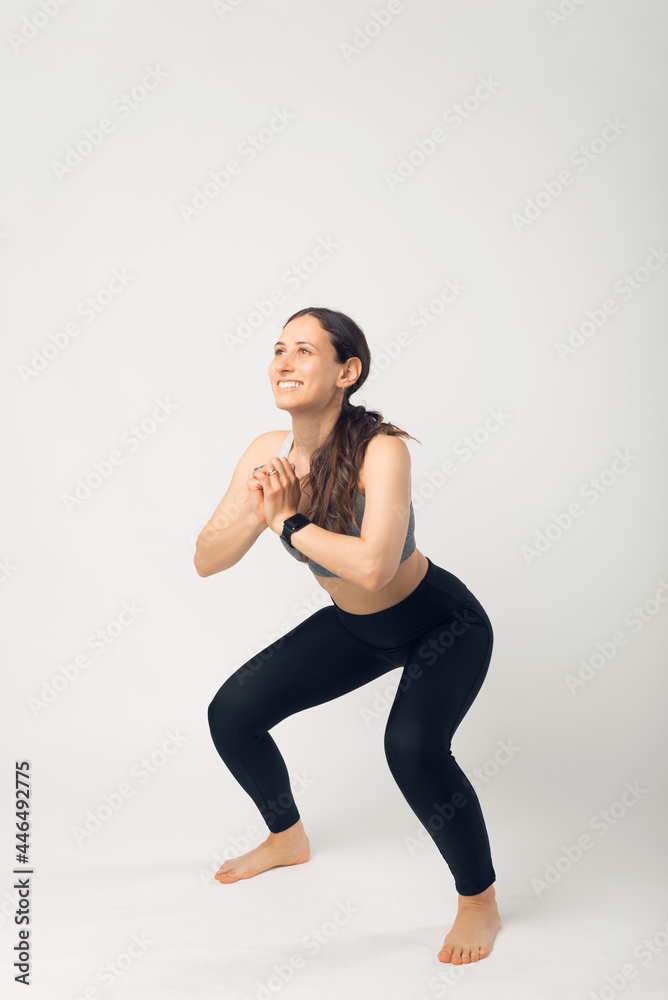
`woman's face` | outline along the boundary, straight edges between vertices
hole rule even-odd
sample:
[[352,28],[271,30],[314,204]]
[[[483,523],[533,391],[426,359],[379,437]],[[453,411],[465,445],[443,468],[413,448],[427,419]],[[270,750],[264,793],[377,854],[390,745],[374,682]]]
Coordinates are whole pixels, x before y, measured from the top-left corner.
[[[274,354],[268,370],[276,404],[279,408],[291,411],[305,407],[326,409],[335,401],[342,398],[342,389],[356,380],[361,369],[361,362],[356,359],[360,368],[350,367],[351,361],[343,364],[336,361],[334,349],[326,332],[315,317],[306,315],[298,317],[286,324],[273,348]],[[282,382],[299,382],[298,386],[281,386]]]

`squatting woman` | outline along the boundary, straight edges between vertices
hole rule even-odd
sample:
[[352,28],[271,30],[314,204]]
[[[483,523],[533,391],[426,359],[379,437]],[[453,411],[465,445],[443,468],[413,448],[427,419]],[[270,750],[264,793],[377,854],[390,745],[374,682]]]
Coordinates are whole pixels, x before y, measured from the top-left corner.
[[215,877],[222,884],[250,878],[274,866],[307,863],[311,847],[291,791],[285,762],[269,731],[286,717],[345,694],[399,666],[404,668],[384,733],[385,758],[401,792],[433,840],[454,877],[459,910],[438,954],[439,961],[466,964],[488,956],[500,923],[488,835],[477,795],[451,753],[451,739],[483,684],[491,658],[494,632],[484,608],[461,580],[420,553],[415,544],[409,452],[403,438],[412,436],[349,398],[364,384],[370,369],[370,350],[361,328],[347,316],[331,309],[312,307],[294,313],[283,328],[268,369],[276,406],[291,417],[291,431],[269,431],[256,437],[238,461],[227,492],[196,542],[195,568],[203,578],[235,566],[267,527],[278,536],[287,553],[305,563],[333,600],[227,677],[207,708],[213,744],[226,765],[257,806],[269,831],[267,839],[253,850],[222,865]]

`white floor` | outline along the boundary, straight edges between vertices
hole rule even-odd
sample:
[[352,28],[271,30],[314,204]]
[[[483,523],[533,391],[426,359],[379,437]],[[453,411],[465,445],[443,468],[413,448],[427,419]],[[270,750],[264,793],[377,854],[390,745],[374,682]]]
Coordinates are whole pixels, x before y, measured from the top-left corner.
[[[338,833],[316,828],[311,830],[312,858],[306,865],[274,869],[253,879],[223,886],[211,878],[219,864],[204,858],[114,868],[88,862],[71,868],[47,866],[35,881],[32,984],[29,994],[12,982],[11,960],[15,929],[9,918],[1,926],[3,996],[27,996],[48,1000],[122,1000],[269,1000],[278,995],[285,1000],[371,1000],[434,1000],[439,997],[523,1000],[606,1000],[620,995],[664,1000],[668,995],[667,905],[634,869],[606,878],[610,857],[590,857],[539,897],[525,879],[512,886],[513,870],[495,884],[503,923],[489,958],[464,968],[440,964],[436,956],[457,909],[452,878],[434,849],[419,850],[407,865],[405,847],[395,841],[376,842],[371,838],[347,844]],[[505,866],[512,853],[497,838],[495,855]],[[656,953],[634,951],[649,937]]]

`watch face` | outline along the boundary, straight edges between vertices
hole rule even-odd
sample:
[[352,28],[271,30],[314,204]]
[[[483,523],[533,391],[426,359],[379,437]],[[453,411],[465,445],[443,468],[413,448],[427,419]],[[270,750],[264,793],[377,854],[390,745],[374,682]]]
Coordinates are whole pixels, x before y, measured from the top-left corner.
[[292,545],[291,540],[291,536],[294,531],[311,522],[309,520],[304,514],[298,513],[284,520],[283,527],[281,535],[288,544]]

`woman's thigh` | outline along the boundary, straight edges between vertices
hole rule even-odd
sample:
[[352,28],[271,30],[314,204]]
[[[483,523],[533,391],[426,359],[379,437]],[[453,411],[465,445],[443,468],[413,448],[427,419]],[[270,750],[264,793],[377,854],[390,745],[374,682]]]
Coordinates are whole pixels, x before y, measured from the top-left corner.
[[434,740],[441,749],[449,748],[452,737],[481,688],[490,665],[493,643],[493,632],[488,617],[475,598],[471,597],[470,605],[447,620],[426,630],[407,650],[403,672],[387,722],[386,741],[424,744]]
[[231,674],[218,690],[211,707],[239,720],[240,716],[259,731],[267,730],[288,716],[331,700],[359,687],[402,664],[380,651],[375,651],[361,644],[342,627],[333,606],[327,606],[314,613],[283,636],[256,654]]

